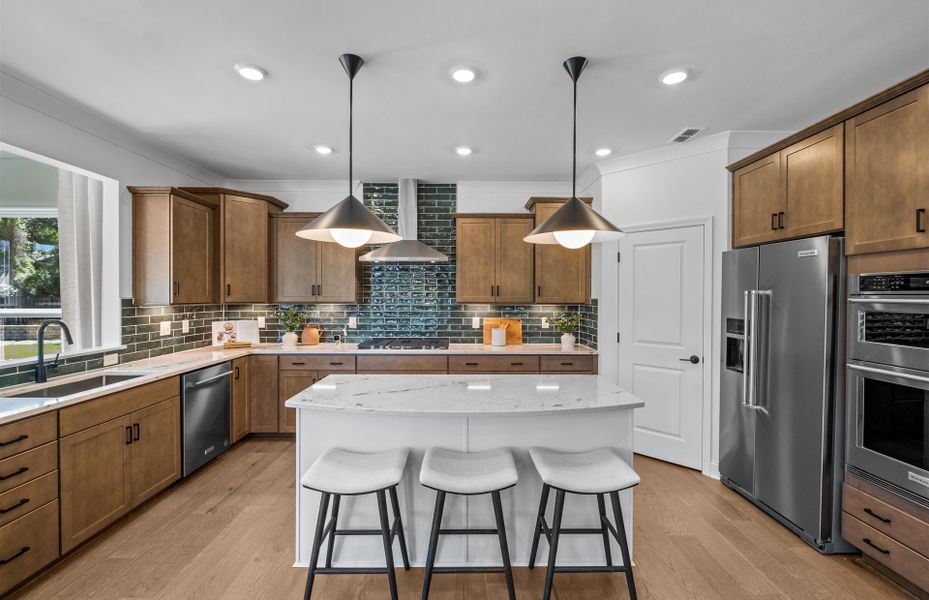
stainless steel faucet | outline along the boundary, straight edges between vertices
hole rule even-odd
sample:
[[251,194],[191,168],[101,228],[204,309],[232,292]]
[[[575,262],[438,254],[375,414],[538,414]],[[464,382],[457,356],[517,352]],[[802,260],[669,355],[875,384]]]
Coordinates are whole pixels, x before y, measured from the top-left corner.
[[[54,324],[58,324],[64,334],[66,340],[69,345],[73,344],[73,340],[68,326],[62,321],[58,319],[44,320],[39,327],[37,337],[37,361],[35,371],[35,383],[47,382],[47,369],[44,358],[44,341],[45,331],[47,327]],[[57,365],[57,354],[56,356],[55,365]]]

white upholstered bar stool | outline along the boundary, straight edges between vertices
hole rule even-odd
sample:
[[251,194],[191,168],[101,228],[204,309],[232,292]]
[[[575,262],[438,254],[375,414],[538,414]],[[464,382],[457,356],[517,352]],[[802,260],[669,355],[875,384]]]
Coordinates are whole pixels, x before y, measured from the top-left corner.
[[[407,548],[396,490],[403,476],[409,452],[407,448],[371,453],[364,453],[335,448],[331,448],[324,451],[314,462],[301,479],[301,486],[321,493],[319,508],[308,571],[304,599],[310,600],[315,574],[338,574],[387,573],[391,600],[397,600],[398,596],[393,557],[393,541],[395,537],[399,538],[401,556],[405,570],[410,568]],[[386,564],[384,569],[332,568],[333,543],[336,535],[377,535],[382,537]],[[337,528],[341,496],[357,496],[375,493],[378,506],[380,528],[343,530]],[[317,567],[322,543],[328,537],[325,567]],[[388,521],[387,506],[387,495],[389,495],[393,514],[392,522]],[[331,518],[326,522],[330,500],[332,504]]]
[[[504,572],[509,598],[515,600],[515,591],[504,523],[500,492],[516,485],[519,477],[511,451],[505,448],[469,453],[437,448],[427,448],[419,475],[421,484],[437,492],[424,576],[422,600],[428,599],[432,575],[440,573]],[[502,556],[503,567],[434,567],[439,535],[470,535],[497,534]],[[495,518],[496,528],[442,529],[441,524],[447,493],[471,496],[486,494],[491,495]]]
[[[618,492],[632,487],[640,483],[640,477],[620,456],[613,448],[602,448],[588,452],[570,453],[541,448],[530,448],[529,453],[543,484],[536,526],[535,525],[528,568],[534,568],[540,536],[544,532],[549,545],[548,566],[542,600],[548,600],[551,595],[554,573],[559,572],[625,572],[629,594],[632,600],[637,598],[627,539]],[[555,565],[560,534],[594,534],[602,536],[607,566],[581,566],[559,567]],[[585,495],[596,495],[598,504],[600,528],[562,528],[562,515],[566,493]],[[624,566],[613,566],[609,540],[609,534],[613,535],[620,547]],[[544,519],[551,488],[556,491],[552,525],[550,529]],[[615,525],[606,516],[605,498],[607,494],[611,500]]]

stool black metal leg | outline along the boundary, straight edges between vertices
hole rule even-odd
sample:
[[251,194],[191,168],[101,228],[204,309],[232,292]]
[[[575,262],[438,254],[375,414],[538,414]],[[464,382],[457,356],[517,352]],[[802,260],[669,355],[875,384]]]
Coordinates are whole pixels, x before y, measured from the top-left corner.
[[509,600],[515,600],[516,598],[510,559],[508,546],[506,536],[501,499],[499,490],[491,493],[497,530],[503,562]]
[[607,566],[613,566],[610,543],[609,532],[607,528],[605,520],[607,519],[604,494],[598,494],[597,497],[598,508],[602,533],[605,556]]
[[326,560],[325,564],[326,568],[330,568],[332,565],[332,560],[335,537],[335,532],[337,528],[341,496],[337,494],[334,494],[332,500],[332,527],[329,532],[326,554]]
[[629,594],[631,600],[637,600],[637,596],[628,544],[618,492],[614,491],[610,495],[614,514],[615,526],[619,536],[619,541],[626,575]]
[[396,575],[394,567],[391,529],[388,517],[386,495],[384,491],[380,489],[376,494],[382,534],[390,595],[392,600],[398,600],[398,594],[396,580]]
[[422,594],[422,600],[428,599],[435,559],[436,557],[437,545],[440,532],[446,494],[444,491],[437,491],[433,521],[431,530],[424,575],[424,580]]
[[550,487],[546,484],[543,484],[539,507],[535,525],[528,566],[530,569],[534,568],[542,526],[541,521],[543,519],[547,506],[550,491]]
[[318,515],[309,564],[304,596],[304,600],[309,600],[311,596],[322,540],[329,504],[330,494],[326,493],[322,493],[320,499]]
[[398,537],[400,545],[401,556],[405,570],[409,570],[410,566],[408,553],[402,519],[400,514],[400,510],[396,487],[389,488],[389,493],[394,519],[396,520],[398,529]]
[[556,494],[550,543],[548,561],[548,565],[543,595],[543,600],[549,600],[551,595],[556,559],[560,533],[565,495],[565,491],[558,489]]

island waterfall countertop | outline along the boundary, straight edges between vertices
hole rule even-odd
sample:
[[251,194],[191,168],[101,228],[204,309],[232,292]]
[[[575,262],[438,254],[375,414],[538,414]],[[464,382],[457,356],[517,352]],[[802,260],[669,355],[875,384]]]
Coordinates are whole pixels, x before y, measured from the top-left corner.
[[506,375],[412,375],[394,374],[390,375],[331,375],[287,400],[285,405],[292,408],[402,415],[456,415],[468,417],[580,412],[642,407],[644,402],[599,375],[510,374]]

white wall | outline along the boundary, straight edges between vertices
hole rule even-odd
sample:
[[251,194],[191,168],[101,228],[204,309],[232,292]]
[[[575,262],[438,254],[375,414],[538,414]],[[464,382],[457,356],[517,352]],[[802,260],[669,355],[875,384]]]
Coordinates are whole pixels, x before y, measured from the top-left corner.
[[[228,188],[273,196],[289,204],[287,212],[323,212],[348,195],[348,186],[346,180],[255,180],[229,179],[223,184]],[[353,189],[356,197],[361,198],[360,180],[353,183]]]
[[[620,227],[693,219],[712,218],[713,234],[712,270],[706,275],[712,290],[711,356],[709,361],[711,376],[711,430],[704,440],[704,473],[718,476],[718,428],[720,329],[719,324],[721,288],[721,253],[729,248],[730,180],[726,165],[785,136],[789,132],[726,132],[679,145],[671,145],[650,151],[596,163],[600,175],[584,173],[589,186],[600,188],[600,210],[605,217]],[[599,246],[599,328],[600,372],[615,382],[618,378],[618,345],[614,342],[618,329],[618,267],[615,259],[618,241]]]
[[118,180],[120,188],[120,292],[123,297],[131,297],[131,196],[125,188],[129,185],[222,185],[222,177],[185,160],[155,148],[127,131],[76,106],[59,99],[5,73],[0,73],[0,140],[23,149]]
[[571,188],[570,182],[498,182],[476,181],[458,181],[457,186],[457,212],[470,212],[474,213],[485,212],[491,213],[506,212],[526,212],[525,205],[529,197],[565,197],[570,196]]

